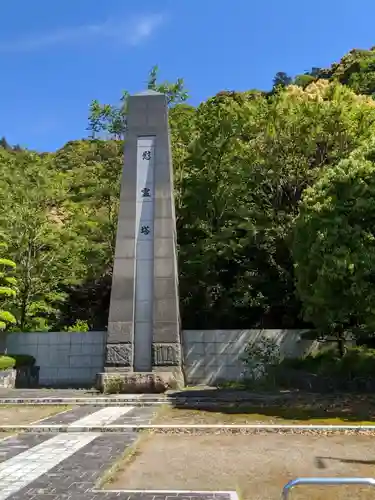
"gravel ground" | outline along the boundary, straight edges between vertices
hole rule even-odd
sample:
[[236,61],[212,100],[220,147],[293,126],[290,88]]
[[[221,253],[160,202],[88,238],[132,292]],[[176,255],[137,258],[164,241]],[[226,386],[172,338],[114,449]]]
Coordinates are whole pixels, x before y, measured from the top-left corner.
[[[282,486],[293,478],[305,476],[350,476],[375,477],[375,452],[373,448],[374,438],[366,436],[318,436],[270,434],[266,435],[210,435],[200,436],[182,435],[178,436],[157,434],[141,438],[138,449],[120,464],[113,478],[105,487],[112,489],[151,489],[166,490],[170,489],[199,490],[235,490],[239,493],[241,500],[279,500]],[[307,499],[312,500],[351,500],[356,497],[365,500],[374,499],[375,492],[367,487],[347,486],[333,486],[323,487],[301,486],[294,489],[290,497],[293,500]]]

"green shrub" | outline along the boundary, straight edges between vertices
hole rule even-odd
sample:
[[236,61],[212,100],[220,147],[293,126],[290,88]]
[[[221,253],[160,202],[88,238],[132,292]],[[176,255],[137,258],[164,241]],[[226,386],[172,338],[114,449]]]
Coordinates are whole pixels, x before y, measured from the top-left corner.
[[338,359],[338,357],[334,349],[330,350],[313,355],[308,355],[302,358],[285,358],[281,361],[280,365],[286,368],[305,371],[316,374],[321,371],[322,367],[326,367],[336,363]]
[[0,370],[6,370],[12,368],[14,368],[16,361],[13,357],[5,355],[0,355]]
[[30,355],[26,354],[9,354],[8,356],[14,359],[15,361],[15,368],[23,367],[28,366],[34,366],[36,361],[34,357]]
[[87,322],[83,320],[78,320],[72,325],[64,328],[63,331],[70,332],[88,332],[89,330],[89,326]]
[[246,368],[245,369],[246,377],[258,380],[265,376],[268,367],[279,364],[281,359],[280,348],[276,340],[270,337],[261,337],[249,342],[245,348],[242,360]]
[[280,368],[287,368],[325,376],[336,376],[348,379],[352,379],[358,377],[371,377],[375,376],[375,349],[369,349],[365,347],[355,347],[347,349],[343,357],[340,357],[334,349],[314,355],[310,355],[300,359],[284,359],[280,364]]
[[118,394],[123,392],[124,390],[125,384],[123,378],[120,376],[113,376],[111,377],[105,381],[104,388],[104,392],[108,394]]

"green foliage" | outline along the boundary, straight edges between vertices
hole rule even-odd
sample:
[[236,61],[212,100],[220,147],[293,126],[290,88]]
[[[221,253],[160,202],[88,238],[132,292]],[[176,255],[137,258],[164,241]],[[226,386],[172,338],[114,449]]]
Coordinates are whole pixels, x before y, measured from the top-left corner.
[[4,370],[12,368],[17,368],[29,366],[30,367],[34,366],[36,361],[34,357],[30,355],[24,354],[9,354],[5,355],[0,355],[0,370]]
[[3,150],[11,151],[15,152],[22,151],[22,149],[19,145],[11,146],[7,141],[5,137],[2,137],[0,140],[0,148],[5,149]]
[[7,302],[10,311],[18,320],[12,330],[35,330],[42,331],[48,329],[51,321],[55,321],[59,313],[59,308],[66,297],[65,287],[75,281],[79,275],[79,266],[75,265],[80,237],[66,223],[70,215],[67,203],[68,195],[67,190],[68,186],[66,176],[53,168],[51,157],[25,151],[16,153],[0,152],[0,174],[3,181],[0,186],[2,203],[0,215],[0,229],[8,235],[8,253],[17,264],[15,275],[17,279],[18,294]]
[[158,66],[153,66],[150,71],[147,85],[148,89],[165,94],[166,95],[168,104],[171,105],[181,104],[187,100],[189,96],[184,86],[184,81],[182,78],[178,78],[174,84],[168,81],[158,83],[158,73],[159,69]]
[[293,79],[284,72],[277,72],[273,80],[273,88],[275,88],[275,89],[279,87],[284,88],[292,84],[293,80]]
[[[347,291],[347,271],[343,272],[335,295],[322,281],[314,292],[315,282],[319,281],[321,272],[338,273],[340,259],[328,265],[329,259],[320,253],[304,258],[320,246],[318,226],[325,223],[329,232],[341,220],[334,208],[337,199],[320,201],[327,209],[326,222],[317,211],[311,230],[302,228],[315,209],[308,204],[309,194],[304,198],[300,215],[301,198],[307,187],[317,191],[318,183],[374,135],[375,107],[371,96],[373,51],[363,51],[350,54],[330,70],[315,68],[293,80],[282,71],[276,75],[272,93],[253,90],[244,92],[222,91],[196,108],[185,103],[187,96],[182,78],[172,82],[159,82],[157,66],[150,71],[147,85],[151,89],[165,93],[169,102],[179,260],[181,309],[184,328],[290,328],[316,325],[327,333],[335,329],[341,341],[345,335],[336,326],[362,328],[364,323],[372,324],[371,294],[357,307],[356,302],[368,289],[354,290],[355,273],[365,265],[356,262],[352,276],[353,291]],[[0,293],[5,312],[0,313],[0,321],[9,322],[12,314],[18,321],[8,329],[29,331],[103,329],[107,324],[123,158],[123,139],[126,128],[128,93],[124,90],[118,106],[102,104],[95,99],[90,106],[89,127],[90,139],[70,142],[55,153],[42,154],[9,147],[4,139],[0,152],[0,228],[7,236],[8,248],[3,258],[18,263],[13,272],[4,259],[0,264],[10,270],[6,283],[0,282]],[[349,252],[361,250],[348,241],[357,234],[350,230],[343,240]],[[351,156],[350,162],[372,164],[372,160],[360,157]],[[344,226],[357,215],[343,215]],[[372,265],[370,250],[366,265]],[[301,246],[296,239],[294,235],[300,233]],[[350,305],[347,315],[342,304]],[[361,199],[361,190],[352,193]],[[300,317],[302,299],[304,318]],[[333,246],[336,237],[330,232]],[[296,272],[299,289],[296,295]]]
[[36,362],[36,360],[32,355],[24,354],[8,354],[6,355],[14,360],[14,367],[17,368],[29,366],[30,367],[34,366]]
[[112,376],[105,381],[104,388],[104,393],[109,394],[120,394],[124,392],[125,388],[125,383],[124,379],[120,376]]
[[64,331],[71,332],[85,332],[89,331],[89,326],[87,322],[87,321],[78,320],[72,325],[64,328]]
[[[1,256],[3,253],[7,252],[8,246],[7,242],[5,240],[5,236],[0,232],[0,298],[1,304],[5,304],[16,297],[16,290],[17,280],[13,274],[16,268],[16,263],[12,260]],[[16,323],[16,319],[12,313],[8,311],[0,309],[0,330],[4,330],[8,325]]]
[[13,357],[5,355],[0,355],[0,370],[7,370],[15,367],[16,361]]
[[245,365],[244,377],[240,384],[242,388],[254,390],[279,390],[283,388],[291,389],[292,388],[319,392],[347,390],[354,391],[367,391],[373,388],[375,377],[375,349],[361,348],[348,348],[343,356],[339,356],[336,349],[325,349],[315,354],[306,356],[302,358],[282,358],[277,347],[266,341],[256,342],[253,348],[249,344],[244,361]]
[[[101,133],[108,134],[109,138],[114,139],[123,139],[126,131],[126,120],[129,92],[123,91],[121,96],[119,105],[101,104],[96,100],[92,101],[89,108],[89,117],[87,130],[90,132],[90,138],[94,139],[99,137]],[[170,106],[182,103],[188,99],[188,94],[184,87],[184,80],[179,77],[175,83],[167,81],[158,83],[158,66],[154,66],[150,71],[148,77],[147,88],[154,91],[164,93]]]
[[316,375],[342,377],[348,380],[354,379],[357,377],[375,377],[375,349],[357,347],[355,348],[349,348],[346,352],[344,356],[338,356],[337,351],[332,349],[315,355],[310,355],[300,359],[292,359],[284,358],[280,364],[280,369],[291,369],[312,373]]
[[123,145],[121,141],[86,140],[69,143],[55,154],[55,167],[67,177],[69,196],[66,204],[69,209],[70,216],[68,229],[80,238],[75,237],[76,247],[75,264],[81,271],[80,280],[66,288],[67,296],[60,310],[62,323],[69,326],[78,318],[88,324],[90,329],[104,328],[107,323],[110,288],[116,234],[120,187],[120,179],[123,161]]
[[302,301],[305,318],[313,322],[320,331],[333,332],[342,338],[344,331],[363,325],[373,328],[375,324],[375,293],[374,288],[375,250],[373,228],[375,213],[375,148],[373,144],[353,153],[347,160],[342,160],[337,166],[326,170],[313,186],[305,191],[296,224],[293,248],[297,291]]
[[368,50],[353,49],[348,53],[337,63],[333,63],[330,68],[315,68],[303,75],[298,75],[295,80],[296,84],[307,82],[307,77],[314,79],[328,79],[331,81],[336,81],[348,87],[358,94],[371,96],[375,96],[375,46]]
[[188,153],[182,160],[183,175],[176,174],[176,188],[181,194],[180,202],[177,206],[181,305],[185,328],[242,328],[250,325],[262,327],[302,327],[299,317],[300,304],[295,295],[293,261],[289,248],[302,191],[314,182],[321,172],[345,157],[374,132],[375,110],[372,102],[362,99],[341,85],[322,82],[303,88],[290,86],[270,97],[245,93],[222,93],[200,105],[195,113],[193,142],[188,146]]
[[247,379],[252,378],[253,380],[257,380],[265,376],[270,367],[274,366],[280,363],[281,358],[280,347],[276,340],[271,337],[262,337],[248,343],[244,351],[243,361],[246,367],[246,374]]
[[304,74],[300,75],[297,75],[294,80],[294,84],[303,88],[305,88],[310,84],[316,80],[314,77],[308,74]]

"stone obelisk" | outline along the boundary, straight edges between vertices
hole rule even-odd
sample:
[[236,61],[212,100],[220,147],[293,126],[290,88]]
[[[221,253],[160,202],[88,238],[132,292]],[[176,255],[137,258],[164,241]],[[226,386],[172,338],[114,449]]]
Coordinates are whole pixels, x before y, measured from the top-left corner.
[[123,168],[116,244],[104,367],[104,373],[100,375],[100,386],[113,375],[120,376],[125,380],[131,379],[133,384],[135,379],[152,381],[155,376],[176,380],[181,384],[182,377],[177,258],[177,245],[173,185],[173,175],[168,118],[167,100],[164,94],[149,90],[129,97]]

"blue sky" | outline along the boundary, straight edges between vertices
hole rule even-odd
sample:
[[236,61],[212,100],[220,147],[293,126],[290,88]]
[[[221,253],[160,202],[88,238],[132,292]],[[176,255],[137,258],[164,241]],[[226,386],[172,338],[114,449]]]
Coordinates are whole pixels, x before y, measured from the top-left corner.
[[254,0],[75,0],[12,0],[3,0],[1,7],[0,38],[1,77],[0,82],[0,136],[4,135],[10,143],[38,150],[53,151],[69,140],[83,138],[86,134],[88,107],[92,98],[107,103],[116,103],[123,89],[135,92],[144,89],[148,71],[155,64],[160,65],[160,78],[172,80],[183,76],[193,104],[197,104],[223,89],[245,90],[252,88],[269,89],[275,72],[284,71],[292,75],[303,72],[314,66],[328,66],[352,48],[368,48],[375,44],[375,2],[370,0],[317,0],[306,2],[293,0],[258,2]]

